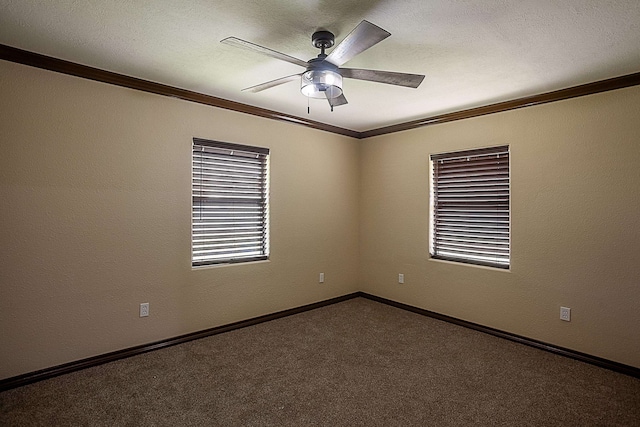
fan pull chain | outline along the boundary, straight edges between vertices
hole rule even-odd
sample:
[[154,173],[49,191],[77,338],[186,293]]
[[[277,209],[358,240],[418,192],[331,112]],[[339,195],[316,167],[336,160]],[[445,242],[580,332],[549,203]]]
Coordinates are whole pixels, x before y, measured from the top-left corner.
[[308,103],[308,114],[310,114],[310,108],[309,103],[310,105],[309,97],[307,97]]

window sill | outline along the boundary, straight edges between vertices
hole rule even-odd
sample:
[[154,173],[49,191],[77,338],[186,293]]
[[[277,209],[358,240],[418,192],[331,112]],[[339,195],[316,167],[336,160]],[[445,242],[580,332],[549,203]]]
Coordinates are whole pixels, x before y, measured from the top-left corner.
[[504,272],[511,273],[511,266],[504,268],[488,266],[479,264],[467,263],[449,260],[437,258],[429,257],[428,260],[429,261],[465,267],[471,267],[484,269],[494,271]]
[[270,259],[263,260],[259,260],[242,262],[226,262],[222,263],[210,264],[195,266],[190,267],[193,270],[201,270],[206,269],[217,268],[237,266],[242,266],[253,265],[257,264],[270,263]]

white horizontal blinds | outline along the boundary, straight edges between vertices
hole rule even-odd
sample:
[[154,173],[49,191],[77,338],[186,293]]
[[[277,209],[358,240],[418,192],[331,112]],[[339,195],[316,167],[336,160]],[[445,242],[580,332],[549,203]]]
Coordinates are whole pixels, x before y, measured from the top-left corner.
[[267,165],[268,149],[194,139],[193,152],[192,194],[193,200],[192,223],[192,262],[193,266],[225,262],[237,262],[264,259],[268,257],[268,216]]
[[509,152],[508,146],[453,153],[432,156],[433,166],[433,192],[434,202],[432,256],[438,258],[497,267],[508,268],[510,263],[510,197]]

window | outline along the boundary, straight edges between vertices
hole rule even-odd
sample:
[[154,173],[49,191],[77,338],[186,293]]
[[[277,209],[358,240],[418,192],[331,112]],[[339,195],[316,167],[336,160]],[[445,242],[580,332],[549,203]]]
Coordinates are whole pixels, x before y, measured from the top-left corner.
[[210,141],[194,138],[192,156],[192,266],[261,260],[267,259],[269,251],[268,218],[268,161],[269,149]]
[[504,268],[510,267],[510,185],[509,146],[492,148],[466,151],[431,156],[432,177],[431,194],[431,234],[430,251],[433,258]]

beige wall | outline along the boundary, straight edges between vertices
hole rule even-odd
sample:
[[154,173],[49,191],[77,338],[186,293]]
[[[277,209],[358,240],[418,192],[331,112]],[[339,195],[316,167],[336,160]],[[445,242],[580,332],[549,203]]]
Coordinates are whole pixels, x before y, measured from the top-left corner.
[[[640,87],[627,89],[358,141],[324,132],[117,87],[0,61],[0,378],[7,377],[342,295],[358,290],[609,359],[640,367],[640,309],[640,120]],[[196,269],[190,267],[190,144],[192,136],[271,148],[271,259],[267,262]],[[512,153],[512,269],[507,271],[428,260],[428,157],[432,153],[509,143]],[[572,323],[559,321],[559,305],[572,307]],[[151,316],[140,320],[137,310],[140,302],[151,302]],[[326,273],[326,284],[317,284],[317,274]],[[397,273],[405,273],[405,285],[397,284]]]
[[[319,301],[356,291],[358,270],[358,141],[342,136],[54,73],[0,60],[0,243],[0,379],[63,363]],[[271,261],[192,270],[190,262],[190,193],[191,143],[193,136],[243,144],[263,146],[271,148]],[[141,320],[138,311],[140,302],[150,302],[150,316]],[[325,272],[326,282],[318,285],[318,272]]]
[[[640,86],[600,94],[373,138],[363,142],[361,148],[360,248],[361,287],[363,291],[444,314],[638,367],[640,361]],[[512,265],[510,271],[463,265],[428,259],[429,154],[505,144],[511,147],[511,224]],[[559,321],[560,305],[572,308],[572,322]],[[405,285],[398,284],[398,273],[405,273]]]

